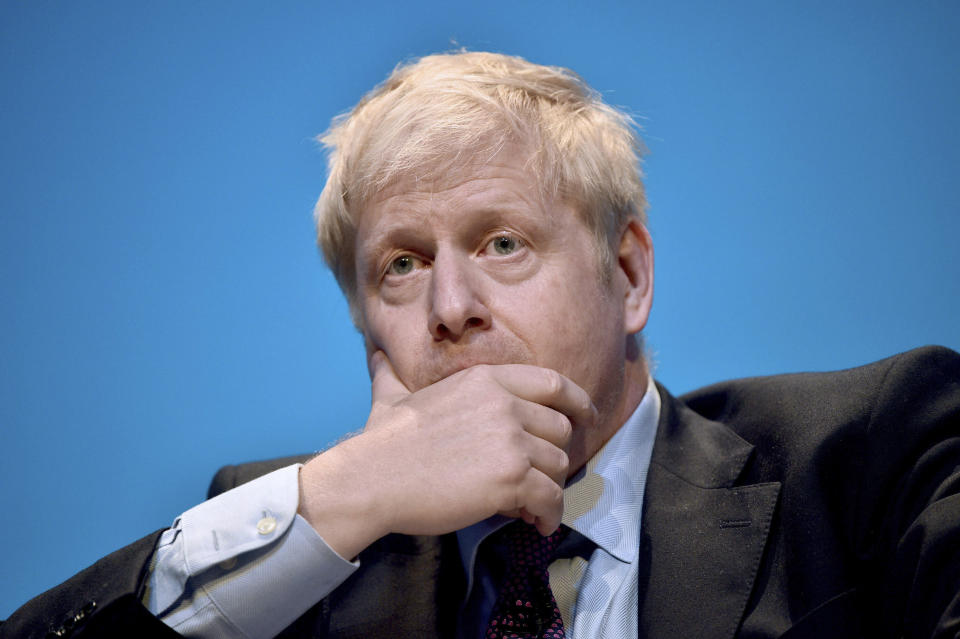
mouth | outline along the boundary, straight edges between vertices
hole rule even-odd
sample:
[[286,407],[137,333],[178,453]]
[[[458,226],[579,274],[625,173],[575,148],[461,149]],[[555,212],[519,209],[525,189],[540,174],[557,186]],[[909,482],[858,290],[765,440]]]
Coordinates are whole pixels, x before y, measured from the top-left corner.
[[511,363],[515,362],[497,361],[486,358],[482,358],[474,359],[472,358],[467,360],[461,360],[443,363],[433,372],[427,378],[427,385],[432,385],[449,377],[469,368],[480,365],[494,365]]
[[422,351],[417,359],[414,386],[419,389],[434,384],[471,367],[482,365],[537,364],[534,355],[520,340],[490,340],[479,343],[472,343],[465,347],[453,348],[448,345],[444,348],[434,348]]

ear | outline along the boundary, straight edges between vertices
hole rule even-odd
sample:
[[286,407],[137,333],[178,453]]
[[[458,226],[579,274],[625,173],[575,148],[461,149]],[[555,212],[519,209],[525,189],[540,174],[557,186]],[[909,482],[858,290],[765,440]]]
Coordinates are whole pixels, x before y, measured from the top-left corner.
[[618,255],[618,270],[625,280],[624,299],[624,328],[626,334],[633,334],[642,330],[646,324],[652,304],[653,296],[654,257],[652,240],[645,226],[638,220],[631,218],[621,236]]

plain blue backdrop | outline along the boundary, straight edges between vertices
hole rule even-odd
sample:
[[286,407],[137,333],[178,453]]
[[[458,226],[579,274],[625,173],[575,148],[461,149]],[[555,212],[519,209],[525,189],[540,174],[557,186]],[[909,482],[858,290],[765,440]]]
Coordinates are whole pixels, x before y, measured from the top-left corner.
[[960,3],[950,0],[915,2],[495,2],[473,3],[49,2],[0,2],[0,404],[1,616],[110,551],[163,525],[201,499],[213,470],[225,463],[317,450],[363,424],[370,397],[362,349],[337,288],[313,247],[311,208],[324,183],[325,161],[313,138],[403,59],[462,46],[518,54],[537,62],[569,66],[641,122],[650,151],[646,168],[657,263],[656,299],[647,335],[661,378],[675,393],[733,376],[848,367],[929,342],[960,348],[958,237],[960,233]]

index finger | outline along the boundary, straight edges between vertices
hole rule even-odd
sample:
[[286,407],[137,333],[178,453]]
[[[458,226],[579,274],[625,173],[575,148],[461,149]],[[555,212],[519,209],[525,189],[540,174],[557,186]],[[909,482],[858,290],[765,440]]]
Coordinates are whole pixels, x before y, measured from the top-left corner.
[[412,394],[398,377],[389,359],[382,350],[376,350],[369,359],[368,363],[371,379],[371,397],[374,404],[380,401],[392,403]]
[[523,399],[549,407],[568,416],[575,426],[590,427],[596,422],[597,411],[589,394],[569,378],[554,370],[536,366],[520,364],[490,366],[495,380],[507,391]]

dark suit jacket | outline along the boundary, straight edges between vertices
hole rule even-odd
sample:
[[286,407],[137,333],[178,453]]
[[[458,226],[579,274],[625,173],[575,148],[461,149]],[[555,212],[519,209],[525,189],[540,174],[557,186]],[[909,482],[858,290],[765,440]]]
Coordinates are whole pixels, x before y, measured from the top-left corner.
[[[642,526],[639,624],[642,638],[810,637],[960,637],[960,356],[944,348],[923,348],[860,368],[825,374],[800,374],[724,382],[675,399],[661,387],[662,411],[647,484]],[[283,637],[431,637],[451,635],[464,582],[454,536],[420,537],[389,535],[362,552],[360,570],[283,633]],[[21,608],[0,630],[0,637],[44,637],[49,628],[67,630],[63,620],[72,619],[76,637],[177,637],[140,607],[137,597],[156,537],[155,533],[110,556]],[[300,457],[222,468],[210,488],[214,495]]]

